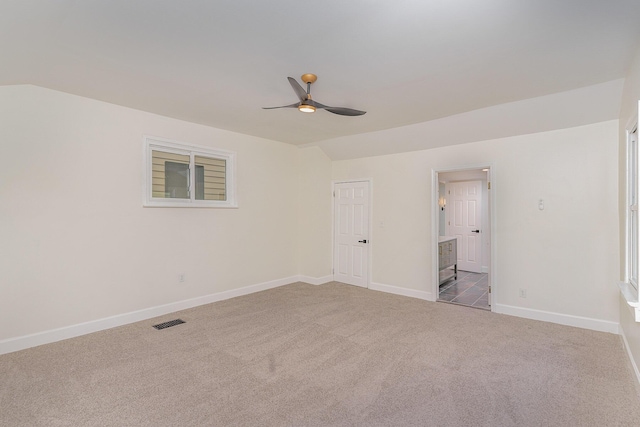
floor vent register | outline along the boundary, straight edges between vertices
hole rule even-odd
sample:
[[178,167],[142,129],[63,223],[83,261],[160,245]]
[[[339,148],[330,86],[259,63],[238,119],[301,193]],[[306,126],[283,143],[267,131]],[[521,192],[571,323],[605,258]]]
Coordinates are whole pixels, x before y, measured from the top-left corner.
[[185,323],[186,322],[180,319],[176,319],[174,320],[173,320],[154,325],[153,326],[155,329],[160,330],[171,327],[177,325]]

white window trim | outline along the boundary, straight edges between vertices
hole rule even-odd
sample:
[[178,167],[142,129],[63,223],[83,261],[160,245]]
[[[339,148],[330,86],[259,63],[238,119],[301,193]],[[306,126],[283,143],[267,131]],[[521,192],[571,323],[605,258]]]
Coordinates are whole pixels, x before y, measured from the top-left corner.
[[[626,182],[627,191],[625,208],[626,212],[626,220],[625,237],[626,243],[625,282],[629,284],[632,288],[636,290],[636,300],[638,287],[637,278],[632,278],[633,252],[632,248],[633,240],[631,235],[632,231],[632,219],[630,213],[631,209],[637,211],[638,201],[636,201],[635,208],[631,207],[631,203],[635,196],[632,194],[633,188],[630,184],[632,179],[638,181],[638,175],[640,171],[640,165],[637,158],[635,163],[631,159],[632,154],[631,145],[631,136],[635,131],[637,135],[637,122],[628,127],[626,134],[627,135],[626,154],[627,165]],[[636,157],[638,157],[638,148],[640,148],[636,140]],[[634,163],[636,171],[632,171]],[[637,264],[640,260],[635,260]]]
[[[620,290],[627,303],[631,308],[633,312],[635,321],[640,323],[640,313],[639,284],[631,284],[632,255],[631,244],[632,246],[631,231],[631,216],[629,213],[632,198],[630,181],[635,176],[640,173],[640,164],[636,163],[638,170],[634,172],[632,170],[631,152],[630,148],[631,134],[638,128],[639,120],[638,114],[635,114],[630,120],[626,127],[626,186],[627,188],[625,202],[625,261],[624,270],[625,274],[624,281],[619,283]],[[640,110],[640,101],[639,103],[639,112]],[[640,262],[640,260],[635,260],[636,262]],[[637,229],[636,232],[640,233]]]
[[[188,207],[211,208],[237,208],[236,187],[236,153],[229,151],[197,146],[167,139],[144,135],[143,141],[143,168],[144,172],[143,187],[143,207]],[[192,163],[194,156],[212,157],[226,160],[226,190],[227,200],[195,200],[194,196],[190,199],[152,198],[152,164],[151,153],[153,149],[179,154],[189,155]],[[193,176],[191,182],[194,182]]]

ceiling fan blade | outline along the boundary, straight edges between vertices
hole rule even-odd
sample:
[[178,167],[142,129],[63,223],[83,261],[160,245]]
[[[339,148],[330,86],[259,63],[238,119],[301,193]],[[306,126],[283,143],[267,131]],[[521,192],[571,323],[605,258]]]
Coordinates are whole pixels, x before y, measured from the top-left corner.
[[317,108],[322,109],[331,108],[312,99],[308,101],[308,102],[315,106]]
[[270,109],[287,108],[296,108],[301,104],[299,103],[295,103],[293,104],[284,106],[268,107],[262,107],[262,109]]
[[340,115],[349,116],[358,116],[363,115],[367,112],[364,111],[347,108],[341,107],[326,107],[325,105],[324,109],[332,113]]
[[317,108],[324,109],[335,114],[349,116],[356,116],[363,115],[367,112],[343,107],[330,107],[313,100],[310,102]]
[[288,79],[294,91],[300,100],[301,102],[306,100],[307,98],[307,93],[303,87],[293,78],[292,77],[288,77]]

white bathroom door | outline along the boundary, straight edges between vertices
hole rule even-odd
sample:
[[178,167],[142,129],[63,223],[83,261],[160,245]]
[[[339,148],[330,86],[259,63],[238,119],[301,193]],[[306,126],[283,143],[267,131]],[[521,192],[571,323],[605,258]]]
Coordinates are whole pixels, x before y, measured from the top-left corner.
[[334,280],[340,282],[363,287],[368,287],[369,231],[369,182],[348,182],[346,183],[335,183],[334,189]]
[[482,199],[482,181],[468,181],[466,182],[454,182],[445,184],[446,204],[446,235],[457,238],[458,258],[457,269],[477,273],[482,273],[481,203]]

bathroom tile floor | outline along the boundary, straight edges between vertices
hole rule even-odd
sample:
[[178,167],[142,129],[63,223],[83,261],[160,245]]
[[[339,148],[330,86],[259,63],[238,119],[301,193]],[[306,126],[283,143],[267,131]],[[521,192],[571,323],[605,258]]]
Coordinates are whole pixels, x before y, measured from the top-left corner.
[[490,310],[488,299],[488,273],[475,273],[458,270],[456,280],[452,279],[440,285],[438,301],[468,306],[481,309]]

